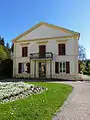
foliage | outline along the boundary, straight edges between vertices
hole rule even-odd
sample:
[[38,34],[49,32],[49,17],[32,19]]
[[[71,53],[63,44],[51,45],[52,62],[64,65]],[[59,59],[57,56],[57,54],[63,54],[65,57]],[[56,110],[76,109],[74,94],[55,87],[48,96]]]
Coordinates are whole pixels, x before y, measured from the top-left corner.
[[8,48],[10,48],[9,43],[7,41],[6,46]]
[[81,45],[79,45],[78,48],[78,53],[79,55],[78,56],[79,60],[85,60],[86,58],[86,49]]
[[10,57],[10,51],[5,47],[1,45],[0,46],[0,62]]
[[0,77],[12,77],[13,66],[13,62],[10,58],[6,58],[8,59],[3,60],[0,65]]
[[86,58],[86,49],[81,45],[79,45],[78,48],[78,60],[79,58],[78,63],[80,67],[79,70],[80,68],[79,72],[83,71],[81,72],[84,73],[86,64],[85,62]]
[[29,84],[34,84],[38,86],[42,86],[46,88],[48,88],[48,90],[40,94],[33,95],[27,98],[19,100],[5,104],[0,104],[0,120],[51,120],[52,118],[52,117],[59,107],[62,106],[63,102],[65,101],[69,94],[72,90],[72,87],[68,85],[63,84],[51,83],[43,83],[45,82],[41,83],[37,82],[38,83],[33,82],[35,83],[31,83]]
[[5,43],[4,38],[0,36],[0,45],[3,45],[4,47]]
[[90,60],[86,60],[85,62],[86,66],[85,67],[84,74],[89,75],[90,75]]
[[[2,76],[7,77],[5,76],[10,77],[12,76],[12,66],[13,68],[12,64],[12,60],[10,59],[10,55],[11,49],[9,48],[9,44],[8,42],[5,47],[5,43],[4,38],[3,39],[0,35],[0,78],[4,77]],[[9,70],[8,71],[8,69],[9,69]]]

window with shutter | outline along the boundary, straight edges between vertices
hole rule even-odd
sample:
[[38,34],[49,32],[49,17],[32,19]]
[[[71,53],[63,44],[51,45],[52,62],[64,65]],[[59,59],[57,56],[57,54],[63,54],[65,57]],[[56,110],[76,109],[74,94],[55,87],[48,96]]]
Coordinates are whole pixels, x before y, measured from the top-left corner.
[[28,47],[22,47],[22,57],[27,57],[28,53]]
[[65,55],[66,50],[65,49],[65,44],[58,44],[58,55]]
[[70,62],[68,61],[66,61],[66,73],[69,74],[70,72]]
[[22,63],[18,63],[18,73],[22,73]]
[[55,62],[55,73],[59,73],[62,74],[60,73],[67,74],[65,73],[69,74],[70,72],[70,62],[68,61],[66,62]]
[[27,63],[27,73],[30,73],[30,63]]
[[65,55],[65,44],[62,44],[62,55]]
[[46,47],[45,45],[41,45],[40,47],[39,45],[39,56],[44,58],[45,57]]
[[59,62],[55,62],[55,73],[59,73]]

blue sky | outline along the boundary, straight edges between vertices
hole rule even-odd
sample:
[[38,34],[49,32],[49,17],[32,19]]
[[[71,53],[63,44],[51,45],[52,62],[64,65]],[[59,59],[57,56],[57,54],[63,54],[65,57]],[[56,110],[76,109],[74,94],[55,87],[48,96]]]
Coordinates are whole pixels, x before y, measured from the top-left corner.
[[80,32],[81,36],[79,42],[82,45],[86,48],[87,58],[89,58],[90,60],[90,49],[89,45],[90,41],[90,4],[90,0],[0,0],[0,35],[4,37],[6,41],[10,41],[9,42],[19,34],[30,28],[39,22],[42,21],[57,25],[79,32]]

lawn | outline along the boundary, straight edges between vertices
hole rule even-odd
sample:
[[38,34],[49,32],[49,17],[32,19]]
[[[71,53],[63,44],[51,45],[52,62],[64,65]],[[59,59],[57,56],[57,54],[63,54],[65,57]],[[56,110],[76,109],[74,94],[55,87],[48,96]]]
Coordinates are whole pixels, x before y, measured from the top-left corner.
[[27,98],[22,99],[14,101],[15,102],[4,103],[6,104],[0,104],[0,120],[51,120],[54,113],[56,112],[66,99],[69,94],[72,90],[72,87],[68,85],[62,84],[52,83],[40,82],[36,82],[34,83],[30,82],[30,84],[34,84],[40,86],[47,87],[48,89],[48,90],[43,92],[40,94],[33,95]]

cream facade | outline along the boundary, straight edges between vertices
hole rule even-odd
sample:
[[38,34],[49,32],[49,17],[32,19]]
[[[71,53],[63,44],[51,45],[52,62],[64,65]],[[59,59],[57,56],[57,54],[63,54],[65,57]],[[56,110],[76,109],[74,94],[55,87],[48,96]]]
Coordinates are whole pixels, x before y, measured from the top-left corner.
[[[36,25],[32,28],[19,36],[13,40],[12,41],[14,44],[14,51],[12,56],[13,62],[13,77],[21,78],[19,77],[39,78],[41,73],[40,74],[39,67],[40,67],[39,63],[43,64],[44,62],[45,70],[45,78],[54,78],[75,80],[78,73],[78,42],[80,34],[76,32],[69,30],[53,25],[46,23],[40,22],[42,23],[40,23]],[[36,57],[32,58],[29,56],[36,53],[36,56],[39,55],[39,46],[43,46],[42,45],[46,46],[45,49],[45,54],[50,53],[52,53],[52,57],[48,57],[46,58],[45,56],[40,58],[39,56],[35,58]],[[24,72],[19,73],[18,71],[19,63],[30,63],[30,73]],[[59,55],[58,52],[58,44],[65,44],[65,55]],[[27,47],[28,51],[28,53],[27,57],[22,57],[22,47]],[[55,65],[57,61],[59,64],[59,73],[55,73],[56,66]],[[66,73],[66,61],[69,61],[69,73]],[[64,71],[63,73],[62,71],[63,69]],[[60,64],[61,65],[61,69],[60,66]],[[61,72],[60,71],[62,68]],[[42,68],[43,70],[43,67]]]

